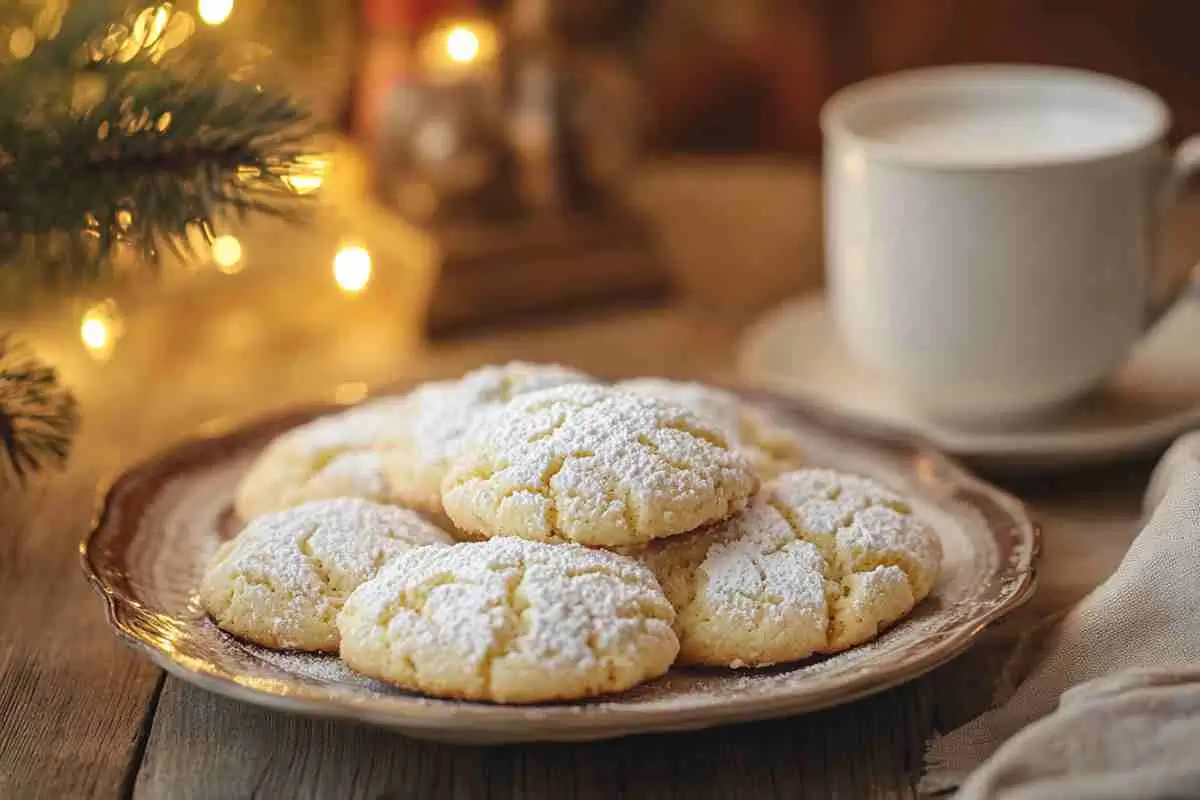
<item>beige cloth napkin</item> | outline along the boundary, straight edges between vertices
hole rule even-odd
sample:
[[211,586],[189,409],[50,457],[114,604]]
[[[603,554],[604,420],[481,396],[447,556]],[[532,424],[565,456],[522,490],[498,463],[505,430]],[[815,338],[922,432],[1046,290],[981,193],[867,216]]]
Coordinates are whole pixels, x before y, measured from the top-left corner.
[[1178,440],[1157,468],[1146,496],[1153,512],[1115,573],[1071,610],[1053,630],[1039,664],[1003,705],[929,744],[921,791],[935,793],[961,786],[959,799],[999,798],[1006,800],[1120,798],[1200,798],[1200,431]]

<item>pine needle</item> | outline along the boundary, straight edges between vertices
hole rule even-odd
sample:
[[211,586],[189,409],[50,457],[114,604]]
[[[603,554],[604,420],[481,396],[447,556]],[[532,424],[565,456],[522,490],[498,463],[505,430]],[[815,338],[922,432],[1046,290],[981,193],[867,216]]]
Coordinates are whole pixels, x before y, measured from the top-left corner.
[[146,269],[155,269],[163,249],[189,256],[197,240],[207,242],[223,221],[250,212],[295,218],[304,203],[286,178],[302,172],[315,125],[306,106],[257,82],[233,50],[199,32],[171,49],[164,47],[177,13],[168,4],[136,3],[116,16],[103,0],[76,0],[65,13],[58,35],[38,43],[26,58],[0,65],[0,272],[25,272],[0,282],[15,294],[22,287],[74,288],[107,277],[117,247],[133,247]]
[[13,342],[8,335],[0,336],[0,487],[12,482],[23,483],[28,475],[47,467],[62,468],[68,457],[71,443],[79,423],[76,400],[72,394],[61,386],[55,369],[40,362],[24,347]]

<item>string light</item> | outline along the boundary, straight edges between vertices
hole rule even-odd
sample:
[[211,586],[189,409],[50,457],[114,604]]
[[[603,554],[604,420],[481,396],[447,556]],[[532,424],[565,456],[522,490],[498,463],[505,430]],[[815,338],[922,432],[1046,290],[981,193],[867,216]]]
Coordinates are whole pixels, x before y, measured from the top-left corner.
[[213,262],[220,273],[231,275],[240,272],[244,266],[241,262],[242,256],[242,246],[239,240],[231,235],[222,235],[215,238],[211,245],[211,251]]
[[494,24],[484,19],[471,19],[438,26],[423,37],[418,46],[418,60],[427,76],[437,79],[455,80],[460,79],[490,62],[497,56],[499,48],[499,34]]
[[457,25],[450,29],[446,37],[446,52],[450,59],[456,63],[465,64],[472,62],[478,57],[480,49],[480,42],[478,34],[464,25]]
[[123,331],[120,316],[114,301],[108,300],[91,307],[85,311],[80,324],[80,339],[87,353],[96,360],[101,361],[107,360],[111,356],[117,340]]
[[347,294],[356,294],[364,290],[370,280],[372,267],[370,254],[364,247],[352,245],[341,248],[334,258],[333,267],[335,281],[340,290]]
[[226,21],[232,12],[235,0],[199,0],[197,12],[201,20],[210,25],[216,26]]

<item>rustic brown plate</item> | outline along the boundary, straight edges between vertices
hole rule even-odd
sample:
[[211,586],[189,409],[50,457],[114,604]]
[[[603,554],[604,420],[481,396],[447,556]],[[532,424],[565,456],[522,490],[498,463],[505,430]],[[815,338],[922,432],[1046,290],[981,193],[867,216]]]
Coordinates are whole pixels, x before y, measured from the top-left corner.
[[352,673],[334,657],[273,652],[243,643],[219,631],[201,610],[195,594],[204,566],[221,541],[237,532],[230,505],[235,485],[257,452],[275,435],[330,409],[311,409],[256,423],[229,433],[187,443],[122,475],[108,492],[93,530],[81,546],[84,571],[105,600],[115,630],[171,673],[217,693],[281,710],[345,718],[391,727],[417,737],[465,743],[590,740],[639,733],[680,730],[809,712],[859,698],[913,679],[963,651],[987,626],[1024,602],[1032,593],[1040,544],[1039,530],[1020,501],[978,480],[940,454],[917,443],[876,436],[837,419],[767,394],[745,394],[778,411],[800,436],[812,463],[872,475],[913,498],[916,509],[937,529],[946,551],[942,574],[934,592],[907,619],[870,644],[835,656],[767,670],[727,671],[675,669],[661,679],[618,696],[591,701],[521,707],[432,699],[398,691]]

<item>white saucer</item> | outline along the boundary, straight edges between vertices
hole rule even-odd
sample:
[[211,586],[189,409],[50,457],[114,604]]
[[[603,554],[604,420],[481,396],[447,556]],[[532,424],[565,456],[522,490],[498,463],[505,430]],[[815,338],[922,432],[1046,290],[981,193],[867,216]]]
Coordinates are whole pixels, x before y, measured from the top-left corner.
[[813,295],[788,302],[765,315],[747,332],[741,344],[738,367],[741,379],[748,384],[777,391],[862,422],[920,436],[943,450],[984,468],[1029,470],[1109,462],[1162,449],[1177,435],[1200,424],[1200,301],[1184,300],[1135,351],[1125,366],[1105,387],[1060,414],[1012,429],[979,431],[958,428],[919,415],[890,384],[851,359],[840,343],[823,295]]

